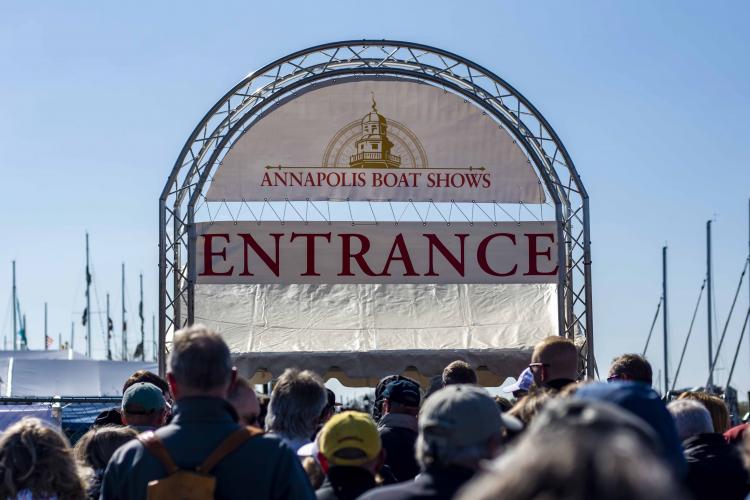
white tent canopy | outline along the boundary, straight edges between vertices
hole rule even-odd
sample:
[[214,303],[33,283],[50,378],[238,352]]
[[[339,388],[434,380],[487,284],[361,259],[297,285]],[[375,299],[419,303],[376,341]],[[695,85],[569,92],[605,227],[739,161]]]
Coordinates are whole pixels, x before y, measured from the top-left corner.
[[3,397],[18,397],[75,396],[80,397],[121,396],[124,381],[137,370],[149,370],[154,372],[158,370],[156,363],[92,360],[68,351],[0,351],[0,391]]

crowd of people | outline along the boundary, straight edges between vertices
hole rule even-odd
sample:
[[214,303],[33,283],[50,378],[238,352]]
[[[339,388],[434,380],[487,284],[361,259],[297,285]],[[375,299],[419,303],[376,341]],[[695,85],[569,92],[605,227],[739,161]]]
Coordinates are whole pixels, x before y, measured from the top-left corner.
[[415,380],[399,375],[386,376],[377,386],[371,413],[342,409],[319,374],[288,368],[275,382],[270,398],[260,394],[234,370],[229,350],[221,336],[198,325],[175,334],[165,380],[150,372],[137,372],[125,382],[121,407],[104,412],[73,448],[60,432],[34,418],[23,419],[6,430],[0,438],[0,499],[171,499],[216,498],[362,500],[456,499],[465,500],[682,499],[741,500],[749,495],[750,437],[745,424],[730,428],[730,415],[722,398],[702,392],[686,393],[666,403],[651,386],[653,372],[646,358],[628,353],[613,360],[605,382],[578,381],[578,349],[563,337],[548,337],[535,346],[530,363],[514,384],[504,389],[509,397],[494,397],[477,383],[477,374],[465,361],[453,361],[426,392]]

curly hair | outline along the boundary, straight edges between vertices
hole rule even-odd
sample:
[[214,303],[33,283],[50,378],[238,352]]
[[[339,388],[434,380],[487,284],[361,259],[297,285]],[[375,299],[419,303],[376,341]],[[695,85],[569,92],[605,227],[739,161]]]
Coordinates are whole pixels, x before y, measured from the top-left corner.
[[25,418],[6,429],[0,440],[0,498],[14,498],[21,492],[29,492],[33,498],[45,498],[56,497],[61,500],[81,500],[86,498],[84,481],[77,466],[67,439],[56,431],[45,425],[38,418]]

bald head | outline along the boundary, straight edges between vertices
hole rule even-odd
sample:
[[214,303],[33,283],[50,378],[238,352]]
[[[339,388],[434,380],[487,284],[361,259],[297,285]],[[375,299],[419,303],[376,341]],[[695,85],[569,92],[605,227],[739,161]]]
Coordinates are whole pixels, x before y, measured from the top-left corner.
[[535,346],[532,356],[532,369],[536,384],[541,387],[555,380],[576,380],[578,356],[577,350],[573,342],[561,336],[551,336],[544,339]]

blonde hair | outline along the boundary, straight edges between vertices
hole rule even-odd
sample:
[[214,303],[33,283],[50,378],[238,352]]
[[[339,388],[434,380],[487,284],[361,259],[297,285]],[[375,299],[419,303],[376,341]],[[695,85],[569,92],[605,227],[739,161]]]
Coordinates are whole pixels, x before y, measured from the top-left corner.
[[533,419],[544,407],[552,398],[554,393],[552,391],[543,389],[535,389],[527,395],[520,399],[515,404],[507,413],[507,414],[515,417],[522,421],[526,427],[529,425]]
[[47,498],[55,496],[61,500],[81,500],[86,498],[85,485],[75,461],[67,439],[62,435],[44,424],[38,418],[25,418],[6,429],[0,440],[0,498],[15,498],[21,491],[28,491],[33,498]]

